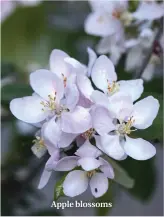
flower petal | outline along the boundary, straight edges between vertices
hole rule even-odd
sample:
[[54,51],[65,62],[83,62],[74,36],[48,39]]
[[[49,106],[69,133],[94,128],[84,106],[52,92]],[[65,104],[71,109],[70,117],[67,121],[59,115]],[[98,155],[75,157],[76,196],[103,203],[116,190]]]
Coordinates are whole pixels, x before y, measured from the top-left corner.
[[77,156],[84,157],[91,157],[96,158],[100,156],[101,154],[102,156],[102,152],[100,151],[87,140],[86,140],[84,144],[78,149],[77,150],[75,153]]
[[96,50],[98,54],[106,54],[110,52],[111,44],[112,36],[106,36],[108,37],[101,38],[97,46],[96,45]]
[[82,107],[78,106],[77,106],[73,112],[66,112],[62,113],[61,120],[61,126],[63,131],[67,133],[71,133],[78,134],[82,133],[86,131],[92,127],[92,124],[91,117],[88,110]]
[[55,49],[51,52],[50,57],[50,61],[49,59],[50,66],[50,70],[54,73],[60,78],[62,79],[64,74],[65,77],[67,77],[69,76],[69,70],[66,63],[65,63],[64,59],[69,56],[68,54],[60,50],[56,49]]
[[117,93],[116,93],[109,97],[109,111],[110,111],[112,116],[120,120],[123,120],[127,118],[131,114],[133,107],[133,103],[131,97],[127,94],[128,95],[123,94],[125,93],[119,92]]
[[45,165],[46,170],[50,171],[55,167],[59,160],[60,156],[60,150],[58,149],[54,149],[53,153],[51,153],[51,155],[47,162],[46,163],[46,167]]
[[97,56],[95,52],[90,48],[88,46],[87,51],[89,56],[88,69],[88,77],[92,76],[91,75],[91,71],[94,64],[97,58]]
[[121,24],[119,20],[114,18],[115,17],[109,16],[108,17],[108,13],[100,11],[96,12],[93,12],[89,14],[85,21],[84,26],[85,32],[91,35],[99,36],[103,37],[111,35],[118,31],[121,27]]
[[104,55],[101,55],[96,61],[92,69],[92,73],[91,74],[92,80],[96,86],[97,87],[105,92],[109,91],[108,90],[107,88],[108,86],[108,82],[110,83],[117,80],[117,77],[114,66],[110,59]]
[[49,99],[48,95],[52,95],[50,96],[55,97],[55,93],[56,91],[56,96],[59,101],[63,96],[64,92],[64,88],[63,81],[57,76],[53,73],[49,71],[44,69],[40,69],[30,74],[30,84],[33,89],[36,93],[42,97],[47,100],[49,100]]
[[48,182],[52,172],[50,171],[46,171],[48,170],[44,169],[43,173],[42,173],[38,187],[38,189],[42,189],[44,186],[45,188],[45,186]]
[[70,172],[66,177],[63,183],[63,191],[65,195],[70,197],[74,197],[80,194],[81,194],[87,190],[88,186],[88,179],[86,175],[86,172],[78,170],[73,170],[75,171]]
[[69,146],[75,139],[78,135],[76,134],[74,134],[62,132],[60,139],[58,143],[58,147],[61,148],[65,148]]
[[99,160],[102,162],[102,166],[99,167],[99,168],[104,174],[107,178],[114,179],[114,171],[112,165],[107,161],[100,157],[99,156]]
[[136,79],[134,80],[129,80],[125,81],[123,80],[118,82],[119,86],[119,91],[121,91],[123,93],[127,95],[128,93],[131,97],[133,102],[134,101],[137,100],[139,97],[140,99],[140,97],[143,92],[143,80],[141,79]]
[[63,157],[63,158],[59,160],[53,169],[56,171],[69,171],[73,169],[77,166],[78,157],[74,156],[66,156],[68,157]]
[[97,106],[98,107],[94,108],[91,114],[92,115],[92,119],[93,127],[99,135],[103,135],[111,131],[115,130],[115,125],[111,122],[113,121],[108,110],[105,108]]
[[145,129],[152,125],[152,124],[158,113],[159,107],[160,106],[158,100],[156,99],[152,96],[149,96],[139,101],[134,104],[134,109],[132,113],[132,115],[135,121],[134,122],[133,126],[139,129]]
[[69,110],[73,110],[77,104],[79,100],[79,92],[75,84],[69,84],[65,89],[65,102],[66,106]]
[[80,165],[85,171],[89,171],[93,170],[97,168],[101,165],[101,162],[98,160],[92,157],[83,157],[78,160],[78,165]]
[[83,95],[84,96],[89,99],[90,99],[90,97],[92,93],[94,90],[92,86],[91,82],[87,76],[83,75],[78,75],[77,78],[77,85],[80,91]]
[[95,173],[97,174],[93,175],[90,181],[90,185],[91,191],[94,197],[95,195],[96,199],[97,197],[101,197],[104,193],[105,194],[108,189],[108,180],[106,176],[102,173]]
[[126,141],[123,146],[126,153],[128,155],[133,158],[137,160],[146,160],[151,158],[156,154],[156,150],[154,146],[152,144],[145,140],[141,138],[135,139],[129,138],[131,137],[126,136]]
[[141,2],[137,10],[133,13],[133,17],[136,19],[141,20],[152,20],[161,18],[164,14],[164,5],[162,2],[161,4],[154,2],[156,1],[152,1],[150,2]]
[[61,133],[62,133],[60,128],[57,123],[56,123],[54,118],[51,119],[51,120],[44,124],[43,128],[42,129],[42,134],[43,138],[45,141],[46,142],[47,140],[47,144],[49,142],[55,146],[53,147],[57,147],[59,139],[60,139],[61,135]]
[[48,115],[47,112],[42,111],[43,106],[40,104],[42,100],[40,97],[36,96],[28,96],[26,97],[13,99],[10,103],[10,109],[13,115],[18,119],[28,123],[37,123],[43,121],[47,116]]
[[93,91],[91,96],[91,100],[98,105],[100,105],[106,108],[110,107],[109,106],[109,101],[107,96],[103,93],[97,90],[96,90],[94,91]]
[[119,137],[118,135],[104,135],[106,136],[101,136],[101,142],[100,147],[101,145],[105,153],[111,157],[116,160],[122,160],[123,157],[125,153],[124,149],[122,148],[120,144]]
[[80,74],[84,74],[85,75],[87,71],[87,67],[86,66],[75,59],[70,57],[66,57],[64,60],[64,61],[73,67],[77,74],[79,73]]

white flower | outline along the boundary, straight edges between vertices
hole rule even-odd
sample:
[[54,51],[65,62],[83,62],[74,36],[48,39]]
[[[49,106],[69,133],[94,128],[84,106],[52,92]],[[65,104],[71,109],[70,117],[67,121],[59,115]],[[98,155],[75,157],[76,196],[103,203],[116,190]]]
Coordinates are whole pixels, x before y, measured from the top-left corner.
[[105,0],[103,1],[89,1],[92,9],[91,13],[87,18],[84,25],[85,31],[89,34],[97,36],[105,37],[113,34],[117,32],[120,32],[120,29],[123,28],[123,23],[128,25],[131,21],[131,17],[127,10],[128,6],[128,1],[111,1]]
[[115,130],[105,135],[99,136],[95,136],[96,141],[96,145],[104,152],[113,158],[119,160],[125,159],[127,155],[137,160],[146,160],[152,157],[156,154],[156,150],[154,146],[150,143],[141,138],[133,139],[128,136],[131,132],[137,129],[145,129],[151,126],[158,113],[159,108],[159,104],[158,100],[151,96],[145,98],[137,102],[133,105],[130,96],[125,96],[118,95],[110,98],[110,102],[109,109],[112,114],[113,112],[115,125]]
[[155,1],[140,1],[140,3],[138,9],[133,13],[133,17],[138,20],[153,20],[161,18],[164,14],[164,3],[162,2],[163,3],[158,3]]
[[[103,158],[99,157],[102,153],[95,147],[91,145],[87,140],[86,143],[79,148],[75,154],[78,156],[77,161],[77,165],[82,167],[83,171],[81,170],[75,170],[69,173],[66,177],[63,183],[63,191],[65,195],[72,197],[74,197],[82,193],[87,190],[88,186],[89,185],[90,185],[91,191],[93,195],[93,196],[98,197],[102,196],[108,189],[108,178],[113,179],[114,177],[114,172],[112,166],[106,161]],[[98,171],[96,170],[100,170],[100,172]]]
[[[143,91],[143,83],[142,79],[131,80],[127,81],[122,81],[116,82],[117,78],[117,74],[116,74],[114,66],[110,59],[103,55],[101,55],[95,62],[95,63],[92,69],[91,76],[93,82],[96,86],[98,88],[104,92],[106,96],[110,97],[118,93],[121,93],[125,95],[130,95],[133,101],[137,100],[141,95]],[[103,104],[103,99],[105,96],[99,91],[94,91],[93,93],[92,91],[91,99],[95,102],[99,104]]]

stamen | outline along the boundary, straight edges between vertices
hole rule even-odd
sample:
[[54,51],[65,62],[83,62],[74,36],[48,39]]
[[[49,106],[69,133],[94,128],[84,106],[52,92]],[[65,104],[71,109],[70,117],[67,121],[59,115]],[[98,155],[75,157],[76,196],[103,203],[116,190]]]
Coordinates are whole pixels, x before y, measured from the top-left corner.
[[119,89],[119,84],[115,81],[111,82],[113,83],[111,85],[109,81],[107,78],[108,87],[107,87],[109,95],[110,94],[112,94],[118,91]]
[[112,13],[112,16],[118,19],[120,18],[121,14],[122,13],[116,10],[115,9]]
[[37,144],[37,149],[41,149],[40,148],[45,146],[44,143],[43,139],[42,139],[38,136],[35,137],[37,138],[32,141],[32,144],[33,142],[36,146]]
[[86,139],[91,139],[93,135],[95,132],[96,131],[92,128],[82,134],[82,137]]
[[90,179],[96,172],[96,170],[92,170],[87,172],[87,175]]
[[56,93],[55,91],[55,96],[53,97],[52,95],[48,95],[49,100],[45,102],[43,101],[42,100],[40,104],[43,105],[44,108],[42,108],[42,111],[50,110],[51,111],[55,110],[56,106],[55,102],[56,98]]
[[64,74],[62,74],[63,79],[64,87],[66,87],[67,81],[67,77],[64,76]]

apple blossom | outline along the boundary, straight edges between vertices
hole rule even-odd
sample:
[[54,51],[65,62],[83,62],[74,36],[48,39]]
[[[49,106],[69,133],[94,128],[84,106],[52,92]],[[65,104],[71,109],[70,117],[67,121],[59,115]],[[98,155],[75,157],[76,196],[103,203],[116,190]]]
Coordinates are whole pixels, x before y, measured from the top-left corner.
[[104,152],[115,159],[120,160],[124,159],[128,155],[133,158],[137,160],[146,160],[154,156],[156,152],[155,148],[152,144],[145,140],[140,138],[136,139],[133,139],[128,136],[131,132],[137,129],[145,129],[151,126],[158,113],[159,108],[159,104],[158,100],[151,96],[149,96],[137,102],[133,105],[131,98],[128,96],[124,96],[118,95],[110,98],[110,103],[109,108],[110,112],[114,115],[115,129],[107,134],[103,134],[102,136],[95,136],[96,141],[96,145]]

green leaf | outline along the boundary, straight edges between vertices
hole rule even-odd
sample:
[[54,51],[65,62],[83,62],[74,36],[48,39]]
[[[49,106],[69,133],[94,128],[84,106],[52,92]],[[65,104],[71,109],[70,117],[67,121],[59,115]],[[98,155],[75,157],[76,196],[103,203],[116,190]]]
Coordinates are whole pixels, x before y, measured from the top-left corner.
[[134,180],[130,177],[126,171],[126,170],[123,169],[120,165],[110,158],[106,156],[103,158],[107,158],[105,159],[109,161],[108,162],[112,165],[114,169],[115,175],[114,181],[126,188],[133,188],[134,184]]
[[9,84],[4,86],[3,88],[2,86],[1,93],[1,98],[2,102],[10,102],[12,99],[22,97],[27,96],[32,94],[32,90],[29,85],[25,84],[12,83],[14,84]]
[[128,157],[127,159],[121,162],[122,167],[134,178],[135,182],[134,188],[130,189],[129,192],[131,194],[137,198],[144,201],[150,199],[156,187],[156,174],[154,162],[154,158],[144,161],[138,161]]
[[56,182],[54,190],[54,200],[56,201],[57,200],[62,196],[64,196],[63,189],[63,183],[65,179],[67,174],[66,174],[57,182]]
[[113,197],[112,193],[112,189],[111,187],[112,183],[113,182],[109,181],[109,185],[108,190],[103,196],[95,199],[94,201],[95,203],[97,202],[102,203],[100,202],[104,203],[108,203],[108,207],[99,207],[95,208],[96,214],[98,216],[105,216],[109,214],[110,209],[112,209],[112,205],[110,208],[110,203],[113,203],[113,199],[112,195]]

